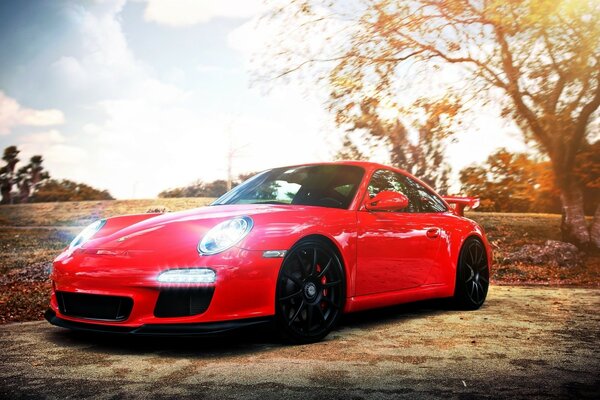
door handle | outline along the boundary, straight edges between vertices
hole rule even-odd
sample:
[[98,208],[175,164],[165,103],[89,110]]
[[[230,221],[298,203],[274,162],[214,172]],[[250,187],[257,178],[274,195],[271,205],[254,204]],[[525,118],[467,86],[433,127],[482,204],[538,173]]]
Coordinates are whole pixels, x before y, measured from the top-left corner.
[[426,236],[431,239],[434,239],[439,237],[440,233],[440,229],[438,228],[428,228],[426,232]]

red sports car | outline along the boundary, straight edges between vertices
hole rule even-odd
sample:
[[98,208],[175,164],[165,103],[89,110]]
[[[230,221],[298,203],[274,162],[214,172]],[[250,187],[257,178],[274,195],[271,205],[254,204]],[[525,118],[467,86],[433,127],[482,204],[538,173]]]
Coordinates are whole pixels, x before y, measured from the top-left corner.
[[477,223],[462,216],[464,206],[477,206],[477,199],[439,196],[428,186],[404,171],[378,164],[363,162],[340,162],[275,168],[258,174],[230,191],[206,207],[182,212],[120,216],[96,221],[81,232],[54,262],[51,278],[53,290],[46,318],[53,324],[71,329],[130,334],[206,334],[274,321],[284,337],[293,342],[307,343],[324,338],[344,313],[425,299],[451,297],[462,309],[478,309],[483,303],[487,294],[492,254],[483,230]]

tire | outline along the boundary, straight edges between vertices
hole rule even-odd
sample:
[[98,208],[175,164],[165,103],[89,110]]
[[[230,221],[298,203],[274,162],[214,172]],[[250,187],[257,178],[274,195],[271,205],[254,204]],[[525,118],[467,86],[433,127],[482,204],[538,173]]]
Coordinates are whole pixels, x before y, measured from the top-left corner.
[[282,263],[277,282],[276,295],[276,319],[278,330],[285,342],[297,344],[313,343],[322,340],[335,327],[341,316],[345,300],[345,290],[346,284],[341,259],[326,241],[311,239],[299,241],[287,254]]
[[461,250],[457,267],[455,291],[453,301],[455,306],[460,309],[467,310],[475,310],[480,308],[485,301],[489,286],[489,268],[487,256],[483,243],[477,238],[471,237],[466,240]]

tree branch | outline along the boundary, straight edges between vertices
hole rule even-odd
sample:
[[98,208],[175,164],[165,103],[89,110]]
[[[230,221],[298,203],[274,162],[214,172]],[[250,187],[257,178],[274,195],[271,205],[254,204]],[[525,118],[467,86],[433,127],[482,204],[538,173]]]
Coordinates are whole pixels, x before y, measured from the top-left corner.
[[568,168],[574,164],[576,153],[580,146],[585,136],[587,125],[590,117],[600,106],[600,73],[597,78],[595,94],[591,101],[584,106],[577,120],[575,127],[574,135],[569,146],[568,146],[565,164]]
[[306,60],[296,66],[289,69],[277,75],[270,79],[274,80],[278,79],[296,71],[302,68],[306,65],[311,64],[325,62],[332,62],[339,61],[352,58],[371,61],[377,63],[396,63],[404,61],[419,54],[423,52],[423,50],[416,50],[404,56],[398,57],[370,57],[362,55],[354,54],[348,54],[336,57],[320,59],[312,59]]
[[503,67],[509,81],[507,92],[511,97],[518,111],[525,119],[528,123],[532,131],[549,153],[554,153],[554,149],[551,145],[549,138],[534,112],[524,103],[522,94],[519,88],[519,71],[515,68],[511,52],[507,41],[500,27],[495,27],[496,38],[500,45],[502,62]]

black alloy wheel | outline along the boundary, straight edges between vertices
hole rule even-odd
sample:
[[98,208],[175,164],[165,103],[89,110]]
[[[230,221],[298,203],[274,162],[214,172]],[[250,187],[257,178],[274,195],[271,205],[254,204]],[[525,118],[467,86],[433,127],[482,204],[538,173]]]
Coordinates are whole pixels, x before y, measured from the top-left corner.
[[276,298],[276,316],[279,329],[285,340],[294,343],[309,343],[321,340],[331,331],[341,316],[345,299],[345,280],[341,261],[337,254],[326,242],[318,240],[303,240],[294,246],[287,254],[282,264],[277,283]]
[[454,299],[455,303],[460,309],[473,310],[480,308],[483,304],[487,295],[489,284],[489,269],[487,255],[484,247],[480,240],[476,238],[469,238],[465,242],[461,250],[458,266]]

